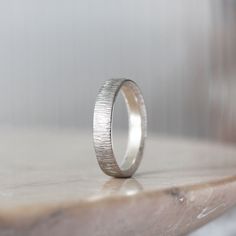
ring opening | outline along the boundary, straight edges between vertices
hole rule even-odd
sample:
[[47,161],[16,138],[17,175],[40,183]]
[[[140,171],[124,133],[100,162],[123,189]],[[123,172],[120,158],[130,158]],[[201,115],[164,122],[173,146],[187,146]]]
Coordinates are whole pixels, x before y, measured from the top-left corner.
[[112,119],[111,129],[112,145],[113,152],[118,166],[121,166],[123,162],[126,153],[128,141],[129,127],[128,119],[129,120],[128,112],[126,102],[123,96],[122,92],[118,92],[117,96],[116,94],[115,102],[113,106]]
[[129,126],[128,137],[128,142],[127,142],[125,155],[122,162],[120,166],[121,171],[126,171],[130,169],[131,166],[134,166],[134,162],[138,160],[136,157],[138,155],[141,143],[142,137],[142,125],[140,105],[140,98],[139,98],[137,89],[132,82],[128,81],[125,81],[122,85],[120,89],[126,104],[127,109],[128,113]]

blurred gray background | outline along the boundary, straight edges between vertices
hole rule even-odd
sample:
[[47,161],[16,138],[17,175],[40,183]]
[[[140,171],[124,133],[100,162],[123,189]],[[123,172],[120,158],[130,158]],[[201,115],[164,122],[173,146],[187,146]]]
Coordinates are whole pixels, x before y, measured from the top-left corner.
[[[230,142],[236,142],[236,0],[179,0],[175,1],[139,0],[39,0],[0,0],[0,126],[31,126],[91,128],[94,102],[101,83],[108,78],[126,77],[137,81],[143,91],[148,109],[150,131],[162,134],[212,139]],[[117,112],[120,128],[124,126],[125,121],[123,112]],[[235,227],[231,233],[217,235],[236,235]],[[203,235],[204,230],[197,235]]]
[[60,126],[91,127],[94,102],[99,87],[104,80],[114,77],[126,77],[137,81],[143,91],[148,108],[150,130],[162,133],[201,137],[222,138],[229,140],[236,140],[236,114],[235,103],[236,81],[235,77],[236,71],[235,65],[236,61],[236,1],[230,0],[224,1],[214,0],[210,1],[186,0],[171,1],[141,0],[78,0],[40,0],[0,0],[0,124],[27,126],[37,125],[42,126]]

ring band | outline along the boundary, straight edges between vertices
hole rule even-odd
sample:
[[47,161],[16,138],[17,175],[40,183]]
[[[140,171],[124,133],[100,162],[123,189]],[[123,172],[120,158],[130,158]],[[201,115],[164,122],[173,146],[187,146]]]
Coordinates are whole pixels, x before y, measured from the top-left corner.
[[[105,81],[98,94],[96,101],[94,110],[93,129],[94,146],[98,162],[103,172],[110,176],[123,178],[132,176],[137,169],[142,159],[145,139],[147,131],[147,119],[146,110],[143,97],[140,90],[135,82],[127,79],[112,79]],[[125,156],[121,165],[119,166],[115,158],[112,146],[112,133],[111,129],[112,125],[112,119],[114,103],[120,90],[121,90],[126,103],[129,117],[129,131],[127,148]]]

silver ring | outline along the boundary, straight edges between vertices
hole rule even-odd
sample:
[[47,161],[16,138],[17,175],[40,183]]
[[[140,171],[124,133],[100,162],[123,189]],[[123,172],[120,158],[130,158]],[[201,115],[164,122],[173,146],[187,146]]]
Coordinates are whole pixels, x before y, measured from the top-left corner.
[[[146,110],[143,97],[140,90],[134,81],[126,79],[112,79],[105,81],[98,94],[96,101],[94,110],[93,129],[94,146],[98,162],[103,172],[110,176],[123,178],[126,177],[131,177],[137,169],[141,161],[143,154],[145,139],[147,131],[147,119]],[[121,165],[119,166],[114,155],[112,145],[112,118],[114,103],[120,90],[121,90],[126,103],[129,117],[129,131],[127,148],[125,156]]]

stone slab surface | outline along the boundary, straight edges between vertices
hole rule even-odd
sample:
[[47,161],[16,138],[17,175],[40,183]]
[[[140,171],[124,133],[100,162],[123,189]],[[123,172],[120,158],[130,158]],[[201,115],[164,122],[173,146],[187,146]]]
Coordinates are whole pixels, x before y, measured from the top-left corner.
[[[114,179],[103,174],[98,166],[93,149],[91,132],[77,130],[9,129],[1,129],[0,138],[0,236],[48,236],[55,235],[60,236],[91,235],[96,236],[177,235],[184,235],[203,225],[221,215],[236,204],[236,147],[230,145],[194,140],[186,140],[175,138],[165,138],[152,135],[148,138],[143,161],[139,169],[132,179]],[[121,134],[116,140],[125,140]]]

